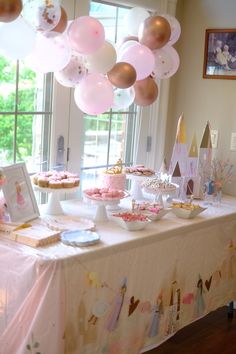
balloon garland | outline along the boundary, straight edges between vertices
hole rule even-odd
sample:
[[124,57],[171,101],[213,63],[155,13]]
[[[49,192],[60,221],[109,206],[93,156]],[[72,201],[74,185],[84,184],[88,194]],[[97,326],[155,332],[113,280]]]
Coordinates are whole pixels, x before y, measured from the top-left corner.
[[79,17],[68,24],[67,15],[59,0],[25,0],[23,5],[21,0],[0,0],[0,49],[4,55],[13,59],[25,59],[28,66],[36,72],[54,72],[56,80],[63,86],[75,88],[74,96],[77,106],[84,112],[91,115],[101,114],[111,108],[117,109],[128,108],[134,101],[137,105],[144,106],[151,105],[158,97],[157,79],[167,79],[174,75],[178,69],[180,62],[178,52],[171,46],[179,39],[181,31],[180,25],[176,18],[168,14],[164,14],[156,16],[150,15],[148,11],[143,8],[137,7],[131,9],[124,19],[126,35],[118,47],[105,40],[105,33],[103,25],[95,18],[88,16]]

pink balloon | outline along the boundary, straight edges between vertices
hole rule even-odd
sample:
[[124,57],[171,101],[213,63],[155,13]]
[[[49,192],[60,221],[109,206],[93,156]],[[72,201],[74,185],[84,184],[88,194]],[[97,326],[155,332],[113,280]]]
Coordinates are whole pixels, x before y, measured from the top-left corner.
[[155,59],[153,54],[151,50],[145,46],[140,44],[135,44],[125,50],[121,55],[119,61],[126,62],[130,64],[135,68],[137,75],[137,81],[145,78],[149,76],[154,68],[155,63]]
[[83,16],[79,17],[72,22],[68,29],[68,35],[70,43],[73,49],[78,52],[82,54],[91,54],[98,50],[105,42],[105,33],[103,25],[96,19],[90,16]]
[[106,77],[101,74],[93,73],[95,74],[90,74],[83,79],[80,83],[75,89],[74,94],[75,101],[78,107],[85,113],[92,115],[97,115],[105,112],[112,106],[114,98],[113,88],[111,84]]
[[69,62],[71,57],[71,50],[68,43],[67,39],[65,35],[52,32],[48,32],[46,36],[39,34],[37,36],[36,43],[33,50],[30,55],[26,58],[27,64],[30,68],[36,72],[44,73],[58,71],[62,70]]
[[180,24],[176,18],[175,17],[168,14],[160,15],[165,18],[169,23],[171,28],[171,35],[169,40],[167,44],[171,46],[172,45],[177,42],[180,36],[181,32],[181,28]]
[[72,55],[70,61],[65,68],[60,71],[54,73],[54,75],[57,81],[62,85],[68,87],[74,87],[79,84],[80,81],[87,75],[88,71],[84,65],[83,57],[82,56]]
[[155,57],[155,67],[152,73],[152,77],[159,79],[165,79],[169,78],[175,74],[179,67],[180,61],[179,56],[177,52],[173,47],[169,46],[164,47],[154,51]]

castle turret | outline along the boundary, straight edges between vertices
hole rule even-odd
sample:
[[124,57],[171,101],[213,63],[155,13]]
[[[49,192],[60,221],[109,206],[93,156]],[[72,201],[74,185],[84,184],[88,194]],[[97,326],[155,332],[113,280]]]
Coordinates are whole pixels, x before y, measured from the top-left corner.
[[172,155],[169,168],[169,174],[173,175],[173,172],[176,166],[177,162],[178,162],[180,170],[182,176],[185,176],[187,172],[187,159],[188,153],[187,155],[186,135],[186,131],[183,113],[179,118],[178,122],[176,136],[175,143],[173,149]]
[[198,156],[198,149],[197,145],[196,134],[194,134],[190,148],[188,155],[187,164],[187,176],[191,177],[195,177],[197,174]]
[[210,125],[208,120],[200,146],[199,154],[198,169],[198,174],[200,175],[201,179],[201,184],[202,190],[203,190],[205,183],[209,181],[211,176],[211,171],[212,151],[212,147],[210,129]]

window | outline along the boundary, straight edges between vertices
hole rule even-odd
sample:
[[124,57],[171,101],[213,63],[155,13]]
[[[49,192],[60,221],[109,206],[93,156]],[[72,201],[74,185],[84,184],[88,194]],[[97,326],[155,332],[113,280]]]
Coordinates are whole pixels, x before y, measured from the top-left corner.
[[52,112],[51,106],[52,98],[52,74],[45,75],[35,73],[26,66],[23,61],[12,61],[5,57],[0,55],[0,130],[1,134],[0,143],[0,165],[5,165],[21,161],[25,161],[29,172],[33,172],[48,169],[49,157],[50,131]]
[[[133,162],[133,153],[134,139],[136,131],[136,106],[132,105],[126,110],[113,111],[112,108],[110,111],[98,116],[93,116],[85,115],[84,134],[84,150],[82,160],[82,188],[85,189],[95,181],[102,170],[116,163],[120,157],[125,165],[131,165]],[[125,15],[129,9],[127,8],[110,5],[92,1],[90,9],[90,15],[98,19],[103,24],[105,31],[106,39],[114,43],[119,41],[124,36],[123,25],[123,20]]]

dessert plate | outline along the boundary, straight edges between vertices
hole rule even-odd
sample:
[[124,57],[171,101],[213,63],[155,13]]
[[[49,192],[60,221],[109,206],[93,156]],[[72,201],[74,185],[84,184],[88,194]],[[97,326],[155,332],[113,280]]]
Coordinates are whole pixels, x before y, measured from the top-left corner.
[[62,215],[58,216],[48,216],[43,218],[43,219],[47,226],[49,228],[56,231],[77,230],[90,230],[94,229],[95,225],[94,222],[88,219],[84,218],[77,217],[75,216]]
[[61,235],[61,240],[64,244],[72,246],[76,246],[83,247],[93,245],[100,241],[100,236],[95,232],[84,230],[71,230],[69,231],[64,231]]

